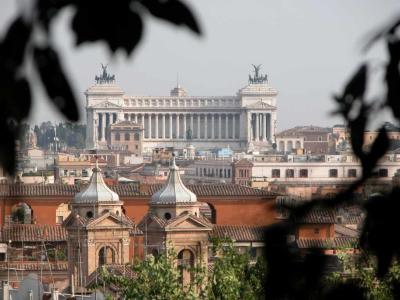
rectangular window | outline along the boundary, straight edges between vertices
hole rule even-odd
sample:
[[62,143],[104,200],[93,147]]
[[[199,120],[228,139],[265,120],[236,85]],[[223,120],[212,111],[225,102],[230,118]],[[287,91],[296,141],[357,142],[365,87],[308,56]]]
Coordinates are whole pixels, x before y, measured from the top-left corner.
[[280,178],[280,169],[272,169],[272,178]]
[[294,169],[287,169],[286,172],[286,178],[294,178]]
[[388,177],[388,169],[379,169],[378,172],[378,177]]
[[329,177],[333,178],[337,178],[338,176],[338,170],[336,169],[330,169],[329,172]]
[[63,221],[63,216],[57,216],[57,224],[61,224]]
[[357,177],[357,170],[355,169],[349,169],[348,172],[348,177],[354,178]]
[[300,169],[299,176],[301,178],[308,178],[308,170],[306,169]]

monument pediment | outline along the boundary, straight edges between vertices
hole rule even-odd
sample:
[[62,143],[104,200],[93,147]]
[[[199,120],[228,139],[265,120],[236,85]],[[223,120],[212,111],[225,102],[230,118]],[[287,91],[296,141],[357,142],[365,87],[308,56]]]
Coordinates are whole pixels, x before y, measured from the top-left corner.
[[127,219],[125,217],[117,216],[109,212],[108,212],[97,218],[93,219],[90,220],[87,224],[87,229],[93,229],[99,227],[111,227],[116,226],[121,227],[121,225],[124,226],[128,226],[128,227],[132,226],[131,222]]
[[75,216],[71,213],[70,213],[67,218],[63,221],[62,226],[64,227],[68,227],[83,226],[86,224],[87,220],[85,217]]
[[205,219],[189,214],[186,214],[179,216],[170,222],[165,226],[165,229],[169,231],[182,230],[211,230],[212,228],[212,224]]
[[276,107],[262,101],[258,101],[258,102],[247,105],[246,108],[251,109],[267,109],[276,110]]
[[91,106],[89,107],[92,108],[120,108],[123,107],[107,100],[93,105]]

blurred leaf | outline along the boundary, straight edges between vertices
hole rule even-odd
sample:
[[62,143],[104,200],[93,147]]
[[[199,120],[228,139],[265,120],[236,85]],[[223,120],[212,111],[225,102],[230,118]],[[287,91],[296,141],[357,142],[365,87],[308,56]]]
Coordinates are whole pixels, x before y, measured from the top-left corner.
[[365,51],[369,50],[370,47],[380,39],[381,39],[388,36],[389,34],[393,34],[400,25],[400,19],[398,16],[397,18],[379,30],[370,38],[368,40],[363,49]]
[[380,194],[376,194],[370,198],[365,206],[367,212],[367,216],[364,223],[362,234],[360,238],[360,246],[366,251],[376,255],[378,262],[378,276],[383,276],[387,273],[395,255],[399,258],[400,250],[400,239],[398,236],[398,229],[400,226],[400,220],[398,217],[398,213],[400,210],[400,204],[399,200],[400,196],[400,192],[398,188],[395,188],[387,197]]
[[[0,44],[0,58],[1,56],[0,64],[1,76],[15,76],[15,74],[22,63],[23,62],[27,44],[28,44],[31,33],[31,25],[26,23],[22,18],[23,17],[18,17],[13,21],[6,34],[3,40]],[[7,71],[7,74],[2,73]]]
[[38,18],[41,22],[46,30],[48,30],[51,22],[56,15],[64,8],[69,5],[76,3],[76,0],[38,0],[37,3],[36,7],[38,12]]
[[176,25],[185,25],[195,33],[200,35],[201,31],[196,19],[191,11],[185,4],[178,0],[142,0],[140,3],[147,8],[152,15]]
[[355,119],[347,121],[349,122],[352,148],[355,155],[361,159],[363,159],[364,155],[363,149],[364,141],[364,133],[366,128],[367,120],[367,110],[365,106],[361,107],[359,113]]
[[33,53],[35,65],[39,73],[42,82],[50,99],[65,117],[71,121],[79,121],[79,114],[75,98],[68,81],[65,75],[56,52],[50,47],[41,48],[35,47]]
[[113,2],[111,6],[109,1],[101,0],[96,2],[94,6],[92,2],[82,1],[78,3],[77,11],[72,22],[72,28],[76,35],[76,44],[80,45],[86,42],[90,42],[103,41],[107,43],[111,51],[115,52],[119,49],[124,49],[129,56],[142,38],[143,27],[142,18],[130,8],[130,1],[124,0]]
[[393,113],[396,118],[400,119],[400,75],[399,71],[400,53],[400,40],[393,41],[389,40],[387,44],[390,58],[386,70],[385,78],[387,87],[386,104],[392,109]]
[[353,100],[359,98],[363,98],[366,89],[367,79],[367,70],[368,72],[367,64],[363,64],[353,76],[349,82],[347,84],[344,90],[343,97],[348,96],[352,96]]
[[9,124],[7,124],[6,120],[2,119],[0,122],[0,125],[2,129],[0,135],[2,142],[0,148],[0,161],[7,174],[13,175],[15,171],[16,156],[15,149],[16,146],[15,141],[18,135],[13,130],[9,128]]
[[371,171],[374,169],[377,164],[379,160],[387,151],[389,149],[390,143],[385,127],[382,127],[379,131],[379,133],[377,137],[372,145],[371,149],[363,163],[363,172],[365,173],[369,176]]

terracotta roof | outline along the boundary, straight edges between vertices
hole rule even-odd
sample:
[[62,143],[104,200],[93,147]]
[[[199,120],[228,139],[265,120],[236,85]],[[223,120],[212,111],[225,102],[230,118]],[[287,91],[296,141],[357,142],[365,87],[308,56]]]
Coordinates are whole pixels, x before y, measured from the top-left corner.
[[[209,184],[205,185],[187,185],[186,187],[198,196],[273,196],[277,195],[276,193],[264,190],[248,187],[236,184]],[[163,185],[148,185],[148,194],[152,195],[154,193],[161,189]]]
[[15,241],[33,242],[48,241],[58,241],[62,242],[67,240],[67,234],[65,229],[60,225],[48,225],[26,224],[14,224],[10,226],[5,226],[1,231],[1,238],[0,238],[2,242]]
[[[52,184],[0,184],[0,196],[6,197],[37,196],[63,196],[72,197],[88,185],[81,185],[80,189],[78,185]],[[273,192],[234,184],[210,184],[206,185],[187,185],[188,189],[198,196],[275,196],[279,194]],[[154,184],[146,185],[142,188],[136,183],[129,184],[119,184],[108,187],[122,197],[143,196],[150,196],[162,188],[163,184]]]
[[360,224],[363,220],[364,214],[361,208],[354,206],[344,206],[346,207],[332,208],[334,209],[324,208],[314,208],[309,211],[302,216],[294,216],[294,220],[296,223],[309,224]]
[[298,248],[305,249],[309,248],[310,249],[324,249],[347,248],[356,248],[357,246],[358,239],[357,238],[347,237],[337,237],[333,239],[321,239],[305,238],[297,239],[296,242]]
[[308,224],[334,224],[336,220],[334,212],[332,210],[322,209],[313,209],[301,216],[294,216],[294,219],[293,217],[295,223]]
[[79,191],[78,186],[74,185],[56,184],[45,184],[47,185],[39,184],[0,184],[0,196],[73,196]]
[[[96,279],[97,280],[97,284],[102,284],[103,282],[101,274],[102,270],[100,270],[104,267],[105,267],[107,272],[113,275],[119,276],[123,276],[122,275],[131,279],[135,279],[136,275],[133,271],[131,266],[127,265],[114,264],[112,265],[105,265],[100,267],[99,266],[97,270],[92,272],[89,276],[86,283],[86,286],[89,287],[96,283]],[[110,290],[117,291],[121,289],[113,283],[108,283],[107,286]]]
[[335,235],[337,236],[352,237],[356,238],[360,236],[360,231],[356,229],[350,228],[340,224],[335,224]]
[[267,227],[265,226],[256,226],[234,225],[214,225],[213,230],[210,234],[210,237],[217,238],[224,238],[228,237],[237,242],[260,242],[264,241],[264,233]]
[[[41,270],[50,270],[50,267],[47,261],[42,263],[40,262],[10,262],[8,265],[7,262],[0,262],[0,269],[14,268],[19,270],[23,269],[24,270],[30,270],[34,271]],[[68,262],[66,261],[60,261],[58,262],[50,262],[52,271],[67,271],[68,269]]]
[[281,132],[277,133],[276,137],[293,136],[300,136],[305,134],[314,133],[328,133],[333,132],[331,128],[320,127],[318,126],[314,126],[310,125],[312,126],[297,126],[293,128],[288,129]]

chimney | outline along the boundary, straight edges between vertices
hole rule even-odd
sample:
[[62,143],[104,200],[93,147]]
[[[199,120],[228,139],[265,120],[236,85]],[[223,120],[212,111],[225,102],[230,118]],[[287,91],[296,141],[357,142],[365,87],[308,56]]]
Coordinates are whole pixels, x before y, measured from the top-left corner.
[[9,294],[9,283],[6,281],[2,281],[2,294],[3,298],[1,299],[5,300],[9,300],[10,299]]
[[51,300],[59,300],[59,292],[57,288],[53,288],[51,294]]

